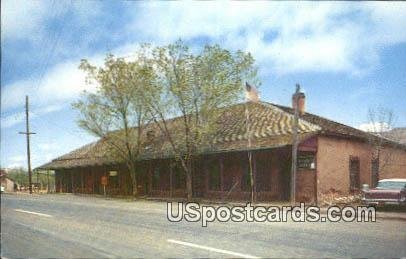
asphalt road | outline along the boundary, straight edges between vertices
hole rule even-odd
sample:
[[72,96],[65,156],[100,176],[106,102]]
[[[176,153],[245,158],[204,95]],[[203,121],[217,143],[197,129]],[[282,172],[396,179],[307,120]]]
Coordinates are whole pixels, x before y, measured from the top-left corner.
[[292,222],[282,223],[238,223],[232,222],[222,223],[218,222],[210,223],[207,228],[202,228],[200,222],[195,223],[183,222],[173,223],[168,221],[166,215],[166,202],[110,200],[101,198],[66,195],[1,195],[1,256],[8,258],[55,258],[68,257],[72,258],[141,257],[153,258],[170,257],[216,257],[354,257],[406,257],[406,221],[380,220],[368,223],[348,223],[344,222],[334,223],[296,223]]

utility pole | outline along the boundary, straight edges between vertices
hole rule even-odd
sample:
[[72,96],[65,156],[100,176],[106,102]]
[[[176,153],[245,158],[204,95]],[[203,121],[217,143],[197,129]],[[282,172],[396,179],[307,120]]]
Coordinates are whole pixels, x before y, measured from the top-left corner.
[[291,201],[294,206],[296,202],[295,198],[296,192],[296,180],[297,164],[297,160],[298,138],[298,123],[299,115],[298,102],[300,90],[300,85],[296,83],[296,90],[294,96],[294,116],[293,120],[294,120],[292,132],[293,136],[292,135],[293,140],[292,147],[292,154],[291,175]]
[[28,94],[26,97],[26,104],[25,108],[26,112],[26,132],[19,132],[19,134],[24,134],[26,135],[27,147],[27,161],[28,165],[29,183],[29,193],[32,194],[32,174],[31,167],[30,148],[30,136],[31,134],[35,134],[34,132],[30,132],[29,127],[29,105]]

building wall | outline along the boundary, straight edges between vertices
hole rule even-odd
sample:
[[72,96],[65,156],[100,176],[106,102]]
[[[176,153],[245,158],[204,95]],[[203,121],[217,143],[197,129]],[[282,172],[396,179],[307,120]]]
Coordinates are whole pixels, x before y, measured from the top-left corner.
[[305,202],[315,202],[316,195],[315,190],[315,180],[316,174],[315,170],[298,170],[296,176],[296,201]]
[[[350,185],[349,162],[351,156],[359,157],[360,162],[360,185],[365,184],[372,185],[372,175],[371,173],[372,161],[375,148],[367,143],[357,141],[348,139],[342,139],[331,137],[319,136],[318,141],[317,166],[317,188],[319,194],[325,193],[332,190],[337,191],[342,194],[348,194],[350,191]],[[386,147],[382,151],[380,157],[380,166],[379,179],[390,178],[406,178],[406,151],[404,150]]]
[[4,187],[6,192],[14,192],[14,181],[12,181],[12,180],[5,177],[2,177],[1,180],[1,186],[3,186]]
[[[226,153],[208,155],[201,157],[194,162],[193,183],[193,196],[197,198],[227,200],[232,200],[249,201],[251,198],[251,192],[250,188],[243,188],[242,184],[244,172],[247,170],[248,160],[248,152],[230,152]],[[290,155],[289,148],[258,151],[253,152],[253,172],[256,183],[256,196],[257,200],[262,201],[283,200],[289,199]],[[170,187],[170,181],[175,182],[175,175],[170,176],[171,172],[169,169],[170,160],[153,160],[144,170],[149,171],[148,176],[149,188],[148,195],[158,197],[186,197],[186,188],[177,189]],[[216,162],[220,169],[221,187],[217,190],[210,190],[209,185],[209,165]],[[154,168],[164,168],[157,185],[153,186]],[[262,181],[261,184],[267,186],[266,190],[261,190],[258,186],[258,181]],[[261,172],[262,178],[258,177]],[[302,183],[298,181],[300,187]]]
[[349,165],[351,156],[359,158],[360,164],[360,185],[365,184],[371,185],[371,171],[372,149],[368,144],[348,139],[337,138],[331,137],[319,136],[318,141],[317,164],[317,186],[318,194],[332,191],[336,191],[342,194],[348,194],[350,191],[350,182]]
[[[104,189],[101,183],[101,177],[105,175],[108,179],[106,187],[106,193],[113,195],[121,194],[122,195],[127,195],[132,193],[132,183],[128,171],[124,166],[120,165],[114,166],[102,166],[86,167],[66,169],[56,170],[55,173],[55,180],[56,192],[71,193],[85,193],[104,194]],[[109,176],[109,171],[116,171],[118,172],[116,180]]]

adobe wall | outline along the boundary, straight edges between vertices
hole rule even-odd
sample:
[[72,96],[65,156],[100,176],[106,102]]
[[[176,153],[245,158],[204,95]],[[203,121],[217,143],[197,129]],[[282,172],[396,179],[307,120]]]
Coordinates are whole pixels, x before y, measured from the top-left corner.
[[319,136],[318,139],[317,166],[317,187],[318,195],[334,190],[342,194],[348,194],[350,190],[350,183],[349,166],[350,156],[358,157],[360,161],[360,185],[365,184],[371,185],[371,171],[372,149],[369,144],[347,139]]
[[296,201],[305,202],[315,202],[315,174],[314,170],[298,170],[296,176]]

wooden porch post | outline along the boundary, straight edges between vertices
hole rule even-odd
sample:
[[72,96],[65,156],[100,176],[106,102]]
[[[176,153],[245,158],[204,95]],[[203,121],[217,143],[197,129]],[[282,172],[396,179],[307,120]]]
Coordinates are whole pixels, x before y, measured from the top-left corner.
[[84,193],[84,172],[85,172],[82,168],[81,175],[81,190],[82,188],[81,192]]
[[173,195],[173,171],[172,164],[173,163],[169,162],[169,166],[170,180],[170,197],[174,196]]
[[220,190],[223,191],[224,191],[224,168],[223,159],[223,155],[220,155],[220,159],[219,157],[220,161],[219,160],[220,164]]
[[68,192],[68,182],[67,182],[69,175],[68,177],[68,173],[67,170],[64,170],[63,177],[65,183],[63,185],[63,189],[65,189],[61,191],[65,192]]
[[148,164],[148,177],[149,193],[151,193],[153,186],[153,177],[152,173],[153,175],[152,168],[152,163],[151,160]]
[[47,170],[47,193],[49,193],[50,192],[49,187],[50,187],[49,184],[49,170]]
[[117,177],[118,187],[120,194],[122,193],[121,184],[121,167],[122,166],[118,165],[117,172]]
[[203,165],[204,168],[203,169],[204,175],[205,193],[206,195],[209,190],[209,170],[207,164],[208,166],[208,161],[210,160],[206,157],[204,162]]
[[253,152],[252,154],[252,158],[253,174],[253,182],[254,182],[253,186],[254,198],[255,203],[257,199],[257,183],[256,179],[257,175],[256,156],[255,152]]
[[109,179],[110,180],[108,176],[107,168],[104,167],[104,175],[107,179],[107,185],[105,186],[106,192],[105,190],[105,195],[108,193],[110,193],[110,183]]
[[95,172],[93,167],[92,169],[92,192],[94,195],[95,191]]
[[63,185],[65,181],[65,174],[64,170],[61,170],[59,180],[60,185],[59,186],[60,193],[63,193]]
[[74,193],[74,180],[73,171],[72,169],[70,173],[71,175],[71,183],[72,193]]

